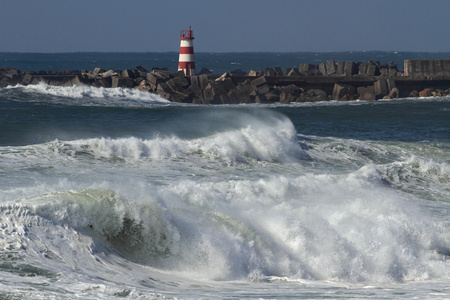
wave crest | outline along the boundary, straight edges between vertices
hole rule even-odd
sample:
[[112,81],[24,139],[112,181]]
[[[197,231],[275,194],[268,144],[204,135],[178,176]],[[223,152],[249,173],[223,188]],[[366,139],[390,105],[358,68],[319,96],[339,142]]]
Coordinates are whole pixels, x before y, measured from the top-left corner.
[[[150,104],[166,104],[173,103],[158,95],[145,91],[141,91],[137,89],[121,88],[110,88],[96,87],[84,85],[78,85],[66,87],[54,86],[43,83],[38,83],[40,84],[23,86],[22,85],[10,86],[7,89],[32,96],[36,94],[40,94],[39,101],[62,104],[97,105],[119,105],[132,106]],[[27,100],[30,101],[36,101],[34,97]],[[20,97],[21,101],[27,97]]]

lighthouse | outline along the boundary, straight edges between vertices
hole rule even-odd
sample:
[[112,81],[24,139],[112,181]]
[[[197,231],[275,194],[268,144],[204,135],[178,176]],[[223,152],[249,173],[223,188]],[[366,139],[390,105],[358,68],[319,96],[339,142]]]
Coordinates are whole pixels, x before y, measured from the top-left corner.
[[183,70],[186,76],[195,75],[196,73],[195,68],[195,64],[193,46],[193,31],[191,30],[191,26],[189,26],[189,30],[180,30],[180,50],[179,59],[178,70]]

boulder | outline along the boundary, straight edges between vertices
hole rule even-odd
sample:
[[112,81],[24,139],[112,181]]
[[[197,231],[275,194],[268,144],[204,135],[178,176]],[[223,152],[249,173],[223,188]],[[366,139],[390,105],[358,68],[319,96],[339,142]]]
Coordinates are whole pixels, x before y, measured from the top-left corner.
[[433,96],[432,93],[433,89],[431,88],[427,88],[419,92],[419,97],[429,97]]

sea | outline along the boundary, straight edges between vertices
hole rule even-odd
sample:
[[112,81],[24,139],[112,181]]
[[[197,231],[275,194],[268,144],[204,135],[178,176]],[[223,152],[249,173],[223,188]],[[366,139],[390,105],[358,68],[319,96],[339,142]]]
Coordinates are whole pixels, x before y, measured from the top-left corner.
[[[31,86],[11,86],[0,88],[0,299],[450,299],[450,97],[408,98],[389,100],[282,104],[200,105],[172,103],[157,95],[132,89],[82,86],[58,87],[40,84]],[[403,59],[449,59],[450,53],[347,52],[339,53],[196,53],[197,68],[205,67],[218,74],[236,69],[261,70],[267,67],[292,67],[304,62],[317,63],[329,60],[396,62],[401,70]],[[178,53],[0,53],[0,68],[13,67],[22,70],[91,70],[95,67],[113,69],[165,67],[176,72]]]

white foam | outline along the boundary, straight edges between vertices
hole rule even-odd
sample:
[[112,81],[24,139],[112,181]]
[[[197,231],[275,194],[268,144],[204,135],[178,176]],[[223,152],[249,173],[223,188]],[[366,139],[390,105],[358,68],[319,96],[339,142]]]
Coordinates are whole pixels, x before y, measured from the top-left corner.
[[[84,85],[84,84],[65,87],[48,85],[42,82],[36,85],[30,85],[24,86],[20,85],[7,87],[10,89],[17,89],[32,94],[36,93],[40,94],[66,98],[59,100],[64,100],[61,103],[68,100],[67,98],[75,100],[82,100],[86,103],[92,103],[94,100],[100,104],[103,101],[111,102],[108,104],[114,104],[114,101],[134,101],[143,104],[164,104],[171,103],[170,101],[165,99],[158,95],[145,91],[141,91],[137,89],[121,88],[111,88],[95,87]],[[128,103],[132,105],[137,103]]]
[[[93,259],[106,242],[111,243],[121,255],[135,262],[189,277],[221,280],[242,279],[259,280],[267,276],[284,277],[313,280],[326,280],[356,282],[396,282],[450,278],[450,268],[445,261],[445,253],[450,247],[450,238],[443,223],[436,222],[416,206],[408,203],[394,191],[372,182],[371,178],[378,175],[374,168],[366,167],[354,173],[346,175],[317,175],[307,174],[292,178],[280,176],[275,178],[221,182],[178,181],[164,186],[155,186],[138,180],[134,183],[107,183],[104,189],[75,190],[55,192],[24,199],[14,206],[3,206],[2,214],[13,215],[3,233],[19,231],[19,241],[12,236],[4,239],[14,249],[39,247],[26,237],[31,231],[44,245],[54,244],[54,250],[60,257],[74,253]],[[55,239],[61,230],[66,231],[64,241]],[[124,272],[120,266],[115,266],[116,272]],[[82,244],[74,243],[73,239],[82,240]],[[70,261],[82,260],[76,255]],[[45,222],[35,218],[45,218]]]
[[[156,136],[150,139],[145,139],[133,137],[119,138],[95,138],[70,141],[62,141],[56,140],[49,143],[19,147],[0,148],[0,160],[4,160],[6,164],[12,161],[20,161],[24,163],[28,163],[34,160],[43,162],[46,157],[49,165],[59,160],[74,160],[78,154],[88,154],[96,158],[105,158],[110,159],[115,158],[139,160],[162,160],[172,158],[180,158],[188,156],[199,156],[230,161],[243,160],[252,160],[272,162],[291,162],[307,157],[306,153],[301,149],[297,141],[295,130],[291,122],[286,119],[274,124],[252,123],[238,129],[234,129],[195,139],[184,139],[174,136]],[[23,156],[28,157],[27,161],[20,160]]]

